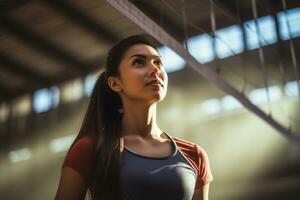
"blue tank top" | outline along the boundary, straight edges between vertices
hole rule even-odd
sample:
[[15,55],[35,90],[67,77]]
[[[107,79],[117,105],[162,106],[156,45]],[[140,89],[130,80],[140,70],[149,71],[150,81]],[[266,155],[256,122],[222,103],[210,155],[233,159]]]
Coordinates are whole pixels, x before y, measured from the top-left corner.
[[192,200],[195,188],[196,180],[196,175],[193,169],[189,163],[179,150],[174,140],[171,137],[172,147],[173,151],[171,155],[164,157],[158,158],[139,155],[125,146],[123,151],[122,170],[121,176],[122,196],[121,200]]

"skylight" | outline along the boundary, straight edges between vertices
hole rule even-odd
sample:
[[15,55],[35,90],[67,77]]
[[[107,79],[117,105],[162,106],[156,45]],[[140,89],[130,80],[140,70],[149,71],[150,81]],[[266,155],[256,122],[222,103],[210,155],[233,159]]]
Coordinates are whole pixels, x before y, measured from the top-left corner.
[[45,112],[49,110],[51,108],[52,98],[51,92],[48,89],[44,88],[46,89],[41,89],[37,91],[33,94],[33,106],[34,110],[38,113]]
[[[261,88],[253,90],[252,90],[249,95],[250,100],[255,104],[263,104],[268,103],[267,92],[266,93],[266,88]],[[268,93],[270,101],[272,102],[280,100],[281,96],[281,90],[279,86],[275,85],[268,88],[269,93]]]
[[39,113],[48,111],[49,109],[57,107],[59,103],[60,95],[59,90],[57,86],[53,86],[49,89],[46,88],[38,90],[33,94],[33,107],[36,112]]
[[221,104],[219,99],[210,99],[205,101],[201,104],[201,108],[202,112],[206,113],[207,114],[211,114],[211,115],[219,113],[221,110]]
[[[279,12],[277,15],[279,23],[279,27],[280,37],[282,40],[287,40],[291,38],[299,37],[300,35],[300,8],[295,8],[293,9],[289,9],[286,13],[284,12]],[[289,34],[289,30],[290,28],[290,32]]]
[[241,53],[244,50],[243,37],[242,31],[239,25],[234,25],[233,26],[227,27],[216,31],[216,52],[218,57],[222,59],[227,57]]
[[200,34],[202,35],[195,36],[188,39],[187,42],[189,52],[194,58],[198,60],[198,62],[203,64],[205,63],[212,62],[210,61],[214,60],[213,43],[213,38],[207,34]]
[[[270,16],[265,16],[257,19],[258,27],[258,31],[255,24],[255,20],[251,20],[244,23],[244,25],[246,36],[246,40],[247,48],[252,50],[260,47],[260,43],[263,47],[264,46],[276,43],[277,41],[276,29],[275,24],[274,18]],[[259,32],[260,36],[258,33]]]
[[229,95],[226,96],[221,99],[222,108],[227,111],[228,110],[234,110],[240,108],[242,108],[243,107],[241,103],[233,97]]
[[285,89],[285,94],[288,96],[292,96],[292,97],[294,96],[295,97],[300,95],[299,92],[298,85],[297,81],[291,81],[287,83],[286,82]]
[[25,160],[29,160],[32,156],[31,152],[28,148],[24,148],[22,149],[11,151],[9,152],[8,156],[10,161],[14,163],[17,162],[23,161]]
[[64,102],[70,102],[78,100],[82,97],[84,93],[83,82],[80,77],[71,81],[69,81],[65,83],[61,86],[61,100]]
[[164,67],[167,73],[169,73],[177,71],[183,68],[184,68],[185,64],[185,60],[179,56],[179,55],[169,48],[165,46],[158,48],[158,53],[161,55],[163,62]]

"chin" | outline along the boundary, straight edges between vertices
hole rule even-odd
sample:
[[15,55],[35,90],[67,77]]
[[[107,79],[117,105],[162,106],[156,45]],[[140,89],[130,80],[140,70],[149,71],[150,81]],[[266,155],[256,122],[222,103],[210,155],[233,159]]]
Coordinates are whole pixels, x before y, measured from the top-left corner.
[[163,100],[164,100],[164,99],[166,95],[164,93],[164,95],[157,93],[159,94],[155,94],[150,101],[151,103],[149,104],[152,104],[160,102]]

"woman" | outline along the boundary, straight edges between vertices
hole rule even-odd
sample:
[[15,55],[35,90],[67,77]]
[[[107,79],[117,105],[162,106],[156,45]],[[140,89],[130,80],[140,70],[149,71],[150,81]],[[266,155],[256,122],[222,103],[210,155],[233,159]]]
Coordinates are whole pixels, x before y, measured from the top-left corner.
[[166,96],[168,79],[161,58],[156,49],[158,43],[148,35],[135,35],[122,40],[110,50],[107,57],[105,71],[101,74],[96,82],[80,132],[71,147],[64,162],[60,181],[56,196],[56,200],[83,199],[88,190],[92,199],[111,200],[121,199],[136,200],[155,200],[208,199],[208,192],[209,184],[212,180],[208,159],[204,150],[195,144],[169,135],[159,128],[156,121],[156,104]]

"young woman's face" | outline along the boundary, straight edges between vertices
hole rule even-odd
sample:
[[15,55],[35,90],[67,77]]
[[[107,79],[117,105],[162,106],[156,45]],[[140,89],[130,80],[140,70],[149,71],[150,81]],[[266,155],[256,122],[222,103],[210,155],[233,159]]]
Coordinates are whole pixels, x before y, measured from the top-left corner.
[[156,50],[152,47],[148,45],[144,44],[136,44],[127,50],[124,55],[119,67],[120,75],[118,81],[121,88],[121,97],[126,98],[133,100],[144,101],[148,104],[152,104],[160,101],[165,97],[167,90],[168,78],[166,73],[160,56]]

